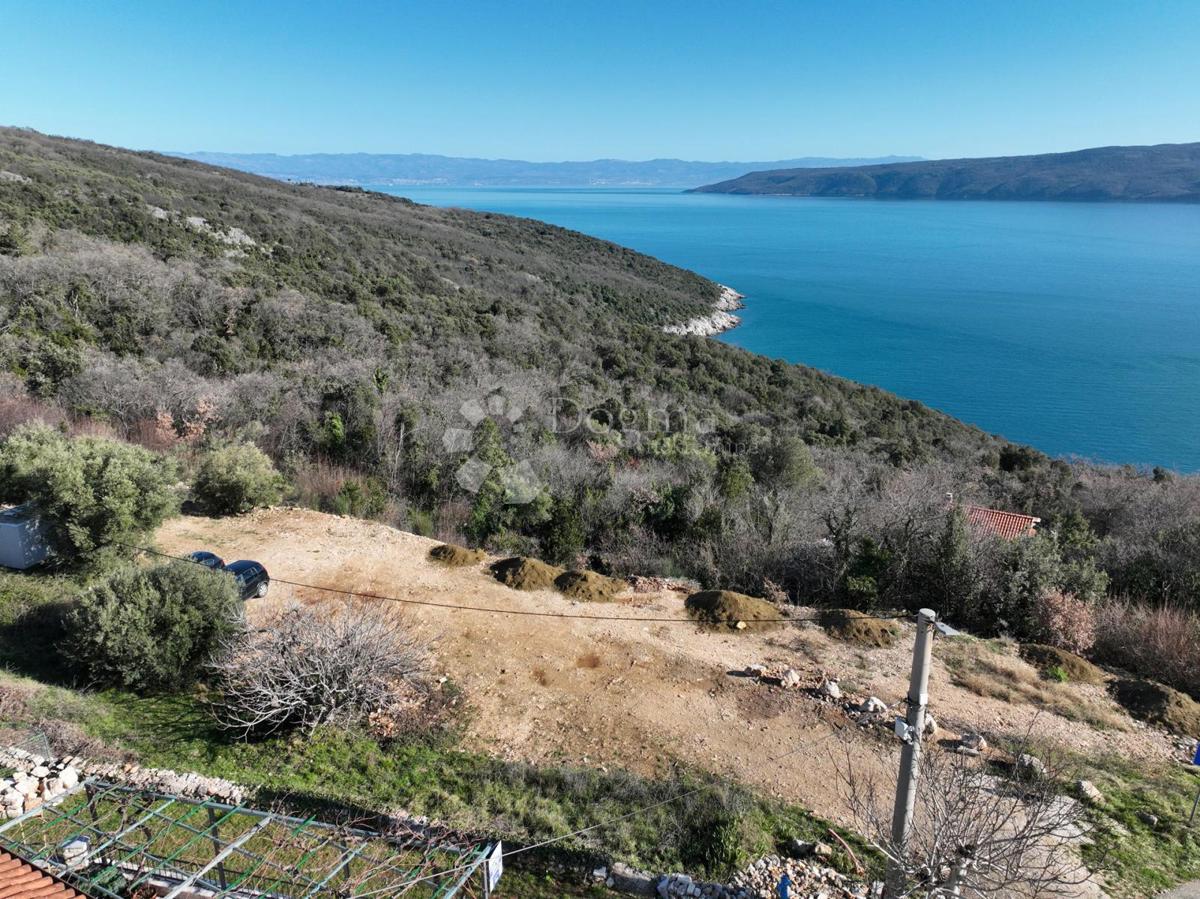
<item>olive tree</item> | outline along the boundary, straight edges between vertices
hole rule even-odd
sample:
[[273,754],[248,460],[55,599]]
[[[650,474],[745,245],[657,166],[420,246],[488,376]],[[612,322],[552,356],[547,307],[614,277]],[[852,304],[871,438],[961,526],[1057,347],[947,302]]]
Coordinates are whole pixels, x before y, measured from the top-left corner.
[[170,461],[143,448],[107,438],[85,436],[72,438],[42,424],[20,426],[0,444],[0,500],[31,504],[48,527],[47,539],[64,561],[87,560],[106,549],[121,544],[137,543],[179,507],[173,488],[175,469]]
[[86,679],[98,684],[136,690],[158,691],[180,689],[200,678],[206,664],[222,646],[242,630],[242,609],[232,576],[181,561],[150,568],[130,567],[119,569],[83,593],[67,616],[67,637],[63,648],[66,656]]
[[209,511],[216,514],[235,514],[247,512],[259,507],[271,505],[279,501],[284,481],[268,456],[252,443],[229,444],[210,452],[202,460],[193,488],[193,493],[197,501]]

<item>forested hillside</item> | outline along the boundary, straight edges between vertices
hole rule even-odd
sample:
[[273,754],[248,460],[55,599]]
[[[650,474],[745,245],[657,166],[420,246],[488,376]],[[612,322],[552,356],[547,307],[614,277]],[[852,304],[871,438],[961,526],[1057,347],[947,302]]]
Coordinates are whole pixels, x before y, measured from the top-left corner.
[[876,165],[763,170],[696,189],[701,192],[862,198],[1200,202],[1200,143],[1092,148],[1073,152],[1010,157],[951,159]]
[[[897,607],[931,604],[983,630],[1035,631],[1044,597],[1065,595],[1093,605],[1109,594],[1195,605],[1200,591],[1200,492],[1194,479],[1054,461],[894,395],[701,338],[666,335],[661,328],[709,312],[720,291],[711,281],[623,248],[535,221],[426,206],[363,191],[292,185],[183,160],[5,129],[0,132],[0,368],[5,372],[0,437],[32,417],[78,432],[107,432],[178,457],[230,441],[257,442],[284,471],[293,500],[325,509],[383,519],[415,531],[615,572],[686,574],[705,582],[799,601]],[[1044,536],[1011,544],[968,532],[957,507],[973,501],[1042,516]]]

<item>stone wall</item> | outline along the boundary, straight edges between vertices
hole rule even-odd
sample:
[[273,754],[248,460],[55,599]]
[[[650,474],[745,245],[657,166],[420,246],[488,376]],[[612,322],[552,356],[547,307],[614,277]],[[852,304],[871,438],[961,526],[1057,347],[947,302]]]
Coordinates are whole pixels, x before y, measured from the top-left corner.
[[92,777],[141,789],[195,798],[210,798],[233,805],[241,804],[249,792],[246,788],[226,780],[192,773],[181,774],[170,770],[140,767],[136,765],[88,760],[72,756],[48,759],[16,747],[0,748],[0,768],[11,769],[12,775],[0,780],[0,817],[14,818],[60,796],[77,785],[83,778]]

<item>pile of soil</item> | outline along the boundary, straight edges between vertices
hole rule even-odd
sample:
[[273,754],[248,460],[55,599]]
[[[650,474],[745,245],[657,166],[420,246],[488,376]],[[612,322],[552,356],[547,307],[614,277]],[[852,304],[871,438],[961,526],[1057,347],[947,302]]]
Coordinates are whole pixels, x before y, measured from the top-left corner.
[[1020,656],[1044,673],[1052,669],[1058,668],[1065,673],[1070,682],[1097,685],[1102,684],[1105,679],[1103,671],[1085,659],[1069,651],[1057,647],[1040,644],[1023,644],[1020,648]]
[[685,608],[692,617],[707,624],[722,625],[739,630],[760,631],[772,629],[780,626],[781,613],[775,606],[761,599],[730,591],[720,590],[709,590],[694,593],[685,600]]
[[562,569],[547,564],[539,560],[528,557],[513,557],[491,564],[490,569],[495,578],[502,583],[514,589],[529,591],[553,589],[556,578],[563,573]]
[[432,548],[429,552],[430,559],[450,567],[465,567],[475,565],[483,561],[487,554],[482,549],[471,549],[453,544],[441,544]]
[[899,627],[892,621],[878,619],[866,613],[848,609],[827,609],[820,612],[819,623],[829,634],[842,640],[858,645],[883,648],[891,646],[900,632]]
[[1113,697],[1135,718],[1162,726],[1173,733],[1190,736],[1200,732],[1200,705],[1188,695],[1156,682],[1129,678],[1116,680],[1110,687]]
[[605,576],[593,571],[567,571],[555,578],[554,585],[564,595],[577,601],[598,602],[613,601],[618,594],[627,590],[628,586],[623,582]]

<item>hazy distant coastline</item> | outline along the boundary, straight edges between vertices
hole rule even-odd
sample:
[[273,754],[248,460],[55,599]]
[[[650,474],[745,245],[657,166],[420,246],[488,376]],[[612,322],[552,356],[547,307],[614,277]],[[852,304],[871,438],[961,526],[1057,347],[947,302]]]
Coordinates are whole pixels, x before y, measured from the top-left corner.
[[818,157],[804,157],[780,161],[714,162],[661,159],[638,161],[602,159],[588,161],[534,162],[518,160],[451,157],[427,154],[374,154],[366,153],[289,155],[200,151],[171,155],[288,181],[302,181],[331,185],[486,187],[669,187],[688,188],[733,178],[762,169],[797,168],[889,164],[920,159],[911,155],[845,159]]
[[889,199],[1115,201],[1150,202],[1200,202],[1200,143],[1090,148],[1073,152],[1004,157],[952,159],[854,166],[844,165],[822,168],[796,167],[757,171],[695,189],[698,193],[715,193]]

